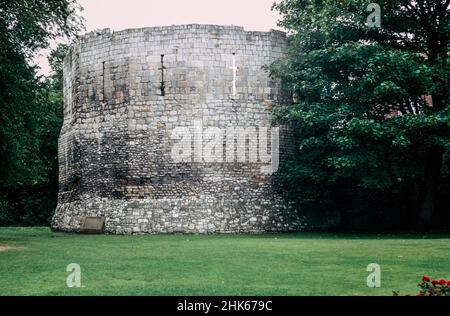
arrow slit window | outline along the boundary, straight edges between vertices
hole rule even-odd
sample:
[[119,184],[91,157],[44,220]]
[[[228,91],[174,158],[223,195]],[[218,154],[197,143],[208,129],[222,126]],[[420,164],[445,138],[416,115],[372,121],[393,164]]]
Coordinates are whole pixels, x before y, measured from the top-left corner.
[[165,87],[164,74],[164,70],[167,69],[164,65],[164,54],[161,54],[161,68],[158,69],[161,70],[161,81],[160,90],[161,94],[160,95],[164,97],[165,95]]
[[232,96],[235,97],[236,95],[236,83],[237,73],[238,67],[236,67],[236,53],[233,53],[232,63],[232,67],[229,68],[233,71],[232,94]]

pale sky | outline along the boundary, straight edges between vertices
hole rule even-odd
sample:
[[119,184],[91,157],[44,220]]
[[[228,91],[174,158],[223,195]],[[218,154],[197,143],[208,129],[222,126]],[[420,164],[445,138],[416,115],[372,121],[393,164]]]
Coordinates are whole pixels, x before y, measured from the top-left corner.
[[[78,0],[77,2],[83,6],[84,10],[81,15],[85,18],[86,32],[106,28],[114,30],[119,30],[152,26],[158,26],[186,24],[210,24],[242,26],[248,31],[268,31],[272,29],[280,29],[276,24],[279,17],[277,11],[271,11],[271,6],[277,0]],[[40,67],[42,74],[49,74],[49,67],[45,55],[49,51],[45,51],[36,60]]]

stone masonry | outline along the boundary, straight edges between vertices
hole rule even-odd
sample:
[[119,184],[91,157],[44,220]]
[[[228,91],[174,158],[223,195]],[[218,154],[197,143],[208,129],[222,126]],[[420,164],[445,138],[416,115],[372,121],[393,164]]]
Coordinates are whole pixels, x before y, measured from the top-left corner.
[[106,232],[117,234],[163,233],[252,233],[301,230],[303,223],[273,190],[273,174],[266,171],[274,166],[275,145],[279,143],[280,159],[290,153],[289,130],[285,128],[276,129],[271,126],[271,108],[281,101],[280,82],[271,79],[262,67],[280,57],[287,51],[286,35],[280,31],[262,32],[248,32],[239,27],[204,25],[184,25],[180,26],[155,27],[114,32],[107,29],[90,33],[78,39],[72,46],[64,61],[64,122],[59,141],[60,184],[57,208],[52,223],[53,230],[78,231],[85,217],[103,216],[106,220]]

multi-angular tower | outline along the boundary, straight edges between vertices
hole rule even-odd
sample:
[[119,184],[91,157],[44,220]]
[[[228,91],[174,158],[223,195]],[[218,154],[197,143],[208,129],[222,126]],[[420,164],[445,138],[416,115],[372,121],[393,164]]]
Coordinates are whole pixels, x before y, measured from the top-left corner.
[[266,32],[246,32],[243,28],[205,25],[186,25],[182,26],[158,27],[112,32],[108,29],[83,36],[72,46],[64,62],[64,122],[59,141],[60,185],[57,209],[52,224],[53,229],[68,231],[79,231],[87,217],[103,217],[107,233],[230,233],[299,230],[303,223],[282,201],[272,188],[273,176],[279,162],[289,150],[288,130],[272,127],[270,109],[280,101],[280,82],[271,79],[262,67],[282,56],[288,50],[285,34],[277,31]]

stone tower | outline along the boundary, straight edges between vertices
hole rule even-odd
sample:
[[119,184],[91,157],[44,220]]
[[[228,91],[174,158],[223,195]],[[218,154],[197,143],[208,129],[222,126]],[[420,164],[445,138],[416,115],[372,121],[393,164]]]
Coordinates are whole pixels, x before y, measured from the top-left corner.
[[79,231],[85,217],[104,217],[108,233],[124,234],[135,233],[254,233],[268,231],[299,230],[302,223],[274,192],[272,184],[278,161],[288,150],[287,129],[272,128],[270,110],[280,99],[280,83],[271,79],[262,67],[282,56],[288,47],[285,34],[277,31],[265,32],[248,32],[240,27],[201,25],[184,25],[180,26],[156,27],[112,32],[108,29],[87,34],[74,43],[64,61],[64,122],[59,141],[60,184],[57,209],[52,222],[53,229],[67,231]]

